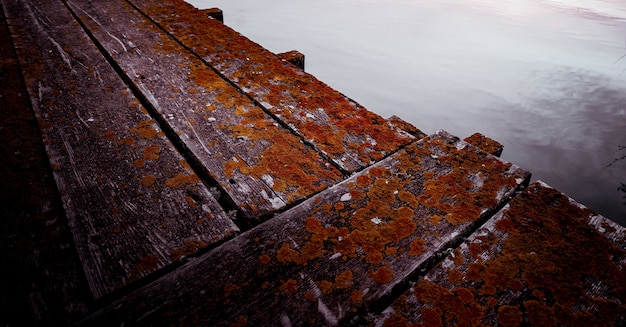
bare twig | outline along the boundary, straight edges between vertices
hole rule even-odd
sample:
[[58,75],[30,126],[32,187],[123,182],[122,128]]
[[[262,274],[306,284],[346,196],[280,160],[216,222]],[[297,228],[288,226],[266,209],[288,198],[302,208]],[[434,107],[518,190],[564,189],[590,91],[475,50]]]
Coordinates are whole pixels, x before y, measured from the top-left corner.
[[[620,154],[622,155],[616,158],[610,163],[605,167],[609,167],[611,166],[617,162],[621,160],[622,160],[626,159],[626,153],[622,154]],[[626,146],[622,145],[618,145],[618,149],[617,152],[621,151],[626,150]],[[624,185],[623,183],[622,185]]]

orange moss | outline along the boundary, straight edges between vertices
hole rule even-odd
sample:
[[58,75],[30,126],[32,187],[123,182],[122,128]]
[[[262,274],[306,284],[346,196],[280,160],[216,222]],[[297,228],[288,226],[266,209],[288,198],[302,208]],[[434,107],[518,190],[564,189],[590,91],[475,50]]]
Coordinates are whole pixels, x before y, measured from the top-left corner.
[[185,196],[185,199],[188,204],[191,208],[196,208],[197,205],[195,200],[190,196]]
[[[425,279],[420,279],[415,285],[413,294],[419,299],[419,301],[432,307],[433,308],[425,307],[422,311],[422,318],[427,325],[429,322],[438,324],[448,322],[455,322],[459,325],[479,325],[484,314],[485,307],[471,300],[474,296],[472,290],[465,288],[457,288],[454,292]],[[428,321],[425,320],[424,311],[426,308],[430,309],[429,314]]]
[[180,173],[176,176],[172,178],[166,179],[165,184],[166,186],[174,188],[184,184],[195,184],[200,183],[200,180],[198,176],[194,174],[190,174],[190,175]]
[[463,273],[457,269],[455,267],[448,272],[448,280],[450,284],[459,284],[463,282]]
[[271,262],[271,258],[270,256],[266,254],[262,254],[259,258],[260,263],[266,265],[264,264],[269,264],[267,263]]
[[229,327],[243,327],[248,326],[248,317],[246,316],[240,316],[237,320],[230,323],[229,322]]
[[126,137],[124,138],[119,140],[114,143],[117,145],[128,145],[128,146],[132,145],[136,143],[136,141],[134,138],[130,137]]
[[351,294],[350,298],[353,303],[359,303],[362,301],[363,297],[363,292],[360,290],[353,290],[351,293]]
[[156,179],[156,177],[152,175],[149,175],[142,177],[139,181],[142,185],[147,186],[152,186],[154,183]]
[[282,292],[287,294],[291,294],[295,292],[298,286],[298,282],[295,280],[290,279],[285,282],[281,284],[279,288]]
[[105,137],[110,140],[116,138],[117,134],[113,131],[109,130],[106,130],[105,133]]
[[323,281],[316,282],[317,285],[323,294],[329,294],[333,289],[333,283],[330,282],[326,280],[321,280]]
[[419,256],[427,249],[424,247],[425,241],[419,238],[417,238],[410,244],[409,255],[412,256]]
[[205,248],[209,245],[207,243],[201,240],[191,240],[187,239],[189,240],[185,240],[183,245],[172,250],[170,254],[172,260],[177,261],[183,257],[187,257],[195,254],[201,249]]
[[499,308],[497,313],[498,323],[505,327],[515,327],[520,325],[523,321],[522,312],[520,311],[518,306],[514,306],[504,305]]
[[380,266],[376,271],[372,272],[369,273],[369,275],[376,283],[380,284],[384,284],[388,283],[392,281],[395,273],[391,270],[385,266]]
[[351,270],[347,270],[336,276],[335,281],[335,287],[338,289],[347,289],[351,287],[352,287],[353,281],[353,275]]
[[151,127],[156,123],[152,120],[146,120],[139,122],[136,126],[136,127],[130,129],[131,132],[138,134],[143,138],[148,139],[153,138],[157,136],[158,132],[155,128]]
[[144,150],[143,154],[143,158],[147,160],[157,160],[161,151],[161,149],[156,145],[148,145]]
[[137,264],[129,274],[129,282],[134,281],[145,275],[148,271],[149,272],[156,270],[159,266],[159,260],[157,256],[153,254],[145,255],[141,260],[141,262]]

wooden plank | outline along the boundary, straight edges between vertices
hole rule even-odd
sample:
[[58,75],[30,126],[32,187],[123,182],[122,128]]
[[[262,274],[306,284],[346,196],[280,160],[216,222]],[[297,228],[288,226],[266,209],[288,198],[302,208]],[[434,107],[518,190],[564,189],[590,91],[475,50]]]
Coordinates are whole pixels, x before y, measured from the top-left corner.
[[131,2],[187,47],[191,49],[273,115],[279,119],[305,141],[330,158],[336,165],[349,172],[357,171],[375,162],[396,151],[401,147],[414,141],[413,137],[396,128],[385,119],[363,107],[354,101],[303,71],[284,61],[274,54],[217,21],[209,18],[201,11],[181,0],[165,1],[141,0],[132,0]]
[[483,135],[483,134],[477,132],[468,137],[463,140],[479,148],[485,152],[493,155],[499,157],[502,153],[504,147],[501,143]]
[[454,324],[462,325],[513,326],[525,325],[544,326],[617,326],[623,324],[626,307],[626,229],[587,209],[566,196],[538,181],[518,195],[502,210],[446,257],[371,323],[378,326],[405,326],[412,324],[434,326]]
[[184,257],[231,236],[238,230],[208,190],[126,86],[70,14],[62,1],[3,1],[32,104],[36,114],[57,185],[88,283],[94,298],[100,298]]
[[487,154],[443,132],[411,145],[366,170],[304,202],[296,207],[237,237],[172,273],[102,309],[80,323],[84,325],[157,324],[180,324],[222,326],[231,324],[308,326],[313,325],[343,325],[359,313],[364,313],[394,293],[394,288],[403,286],[410,275],[420,270],[428,260],[456,242],[490,215],[520,187],[527,181],[529,174],[513,165]]
[[299,201],[341,180],[342,176],[340,172],[288,130],[284,128],[194,55],[188,51],[124,1],[100,1],[74,0],[68,4],[135,85],[147,98],[164,126],[171,128],[173,136],[188,149],[195,158],[228,194],[243,213],[249,224],[254,225],[275,211]]
[[67,326],[77,317],[85,315],[88,311],[87,305],[91,300],[76,250],[73,246],[72,236],[64,216],[63,207],[52,176],[47,157],[22,76],[3,11],[0,5],[0,82],[0,99],[1,103],[0,122],[0,173],[1,177],[0,192],[0,277],[0,326]]
[[305,55],[296,50],[293,50],[285,52],[282,53],[278,53],[277,56],[282,59],[303,70],[305,69]]

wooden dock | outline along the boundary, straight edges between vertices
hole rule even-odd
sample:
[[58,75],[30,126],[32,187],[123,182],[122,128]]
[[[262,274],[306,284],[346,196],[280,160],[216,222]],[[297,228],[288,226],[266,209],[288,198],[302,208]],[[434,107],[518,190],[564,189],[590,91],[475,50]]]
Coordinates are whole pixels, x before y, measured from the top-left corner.
[[541,182],[529,183],[531,173],[499,158],[503,146],[478,133],[462,140],[442,130],[428,136],[398,117],[382,118],[304,71],[304,57],[296,51],[283,54],[272,53],[221,23],[221,10],[199,10],[179,0],[2,0],[0,35],[1,167],[3,174],[0,231],[0,326],[179,326],[442,326],[446,325],[559,326],[626,326],[626,230]]

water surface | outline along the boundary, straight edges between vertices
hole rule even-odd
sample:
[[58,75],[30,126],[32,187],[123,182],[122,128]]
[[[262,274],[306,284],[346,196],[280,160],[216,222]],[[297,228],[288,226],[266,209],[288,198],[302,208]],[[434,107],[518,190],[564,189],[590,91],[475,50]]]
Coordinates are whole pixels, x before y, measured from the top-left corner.
[[306,54],[306,70],[371,110],[385,116],[398,115],[429,134],[439,129],[444,129],[462,138],[478,131],[503,143],[505,147],[502,157],[532,172],[534,180],[542,180],[591,208],[626,226],[626,193],[618,190],[621,183],[626,183],[626,159],[610,163],[626,154],[619,146],[626,146],[626,2],[621,0],[361,0],[190,0],[198,8],[220,7],[224,12],[225,23],[275,53],[296,49]]

